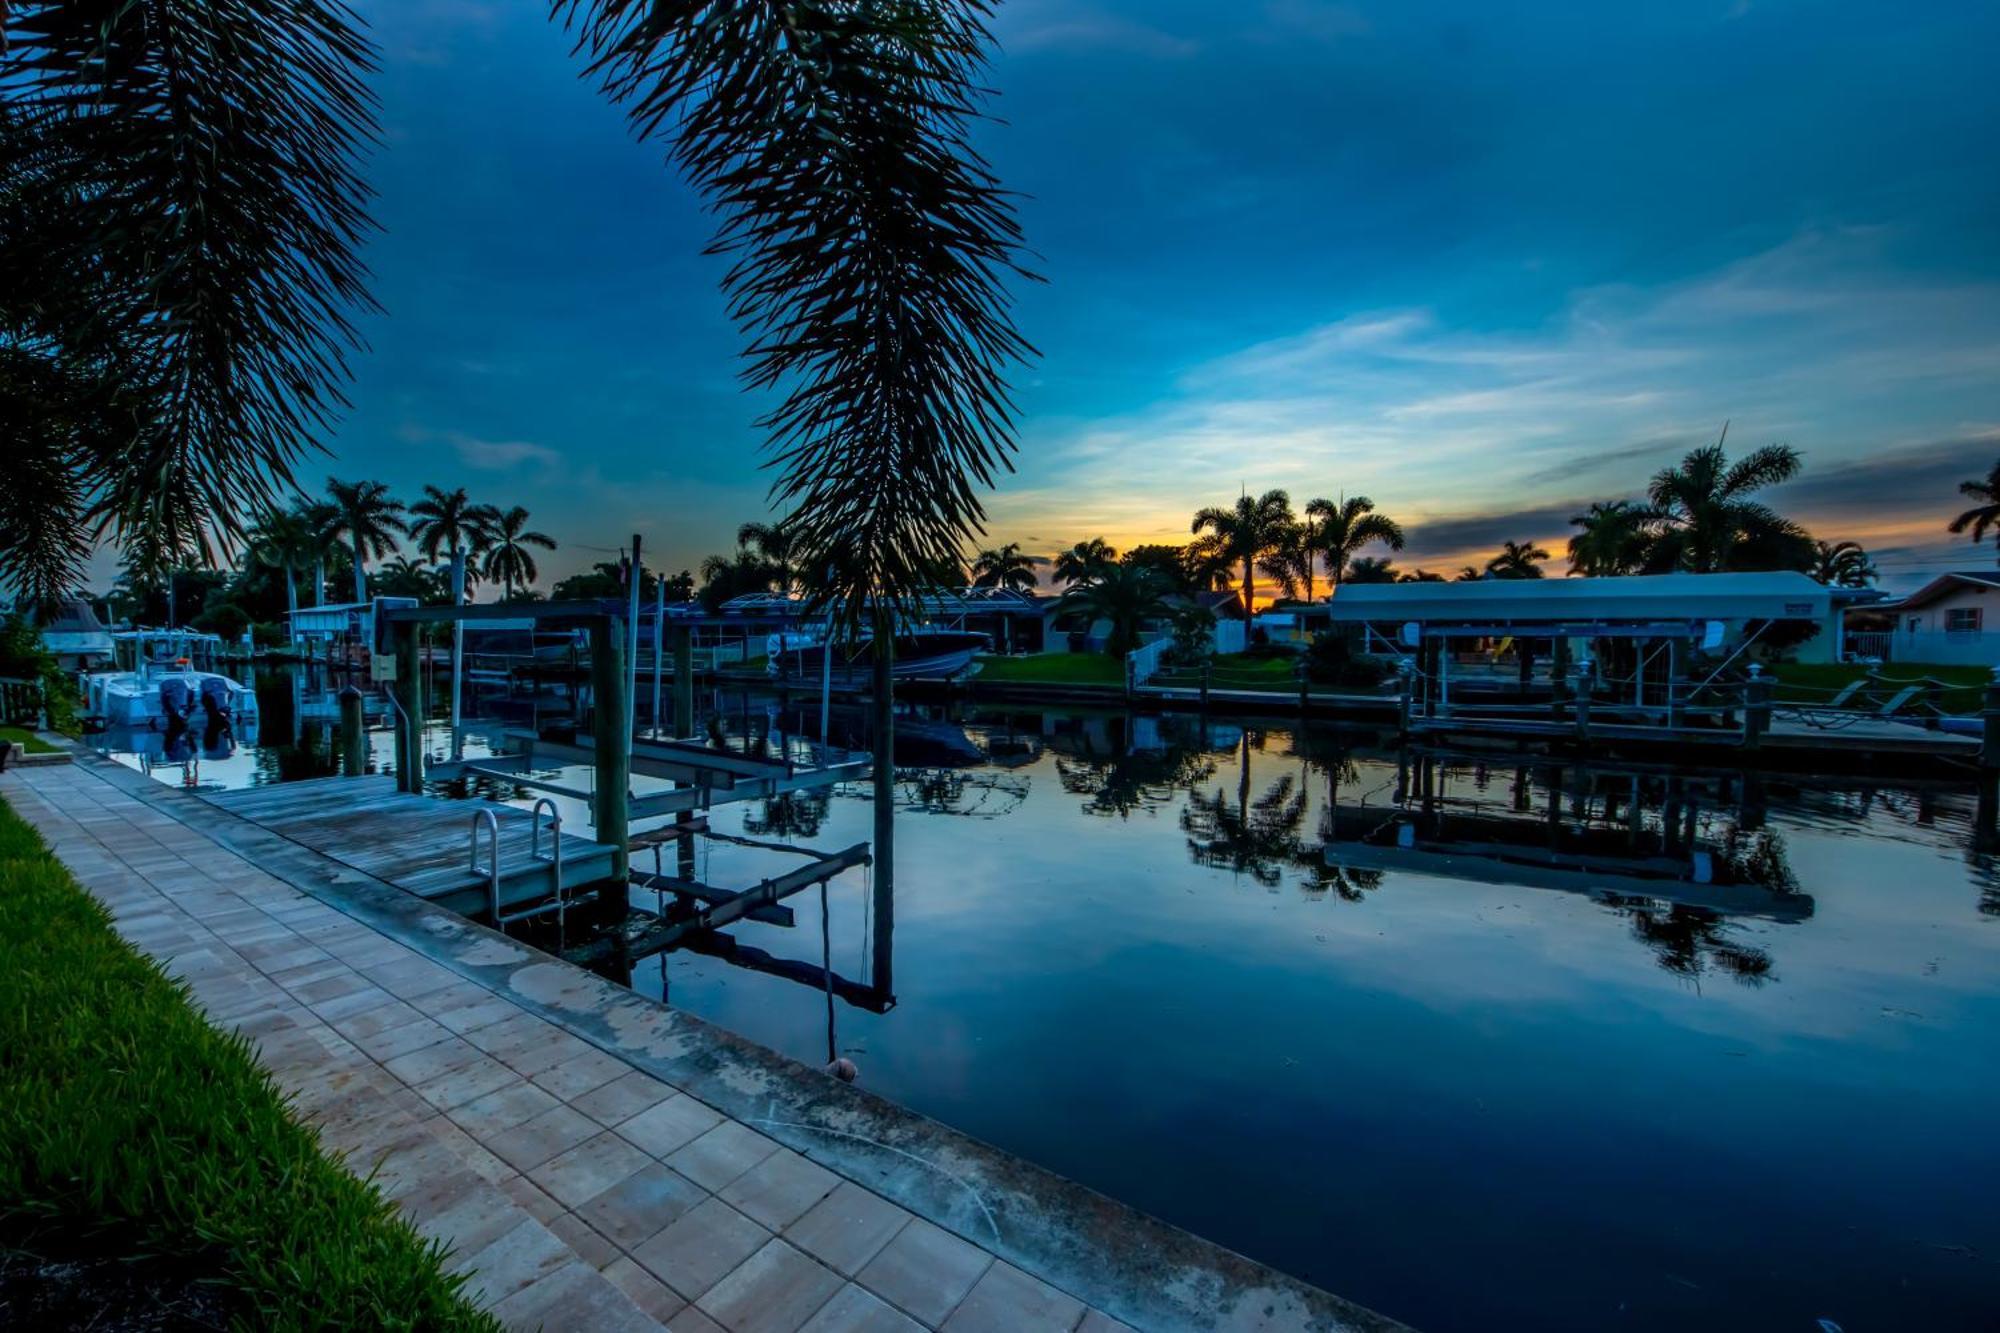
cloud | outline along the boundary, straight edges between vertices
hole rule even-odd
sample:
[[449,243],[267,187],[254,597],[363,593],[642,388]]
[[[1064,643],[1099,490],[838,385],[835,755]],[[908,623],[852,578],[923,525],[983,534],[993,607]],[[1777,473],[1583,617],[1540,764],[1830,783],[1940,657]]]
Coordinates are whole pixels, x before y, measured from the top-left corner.
[[1331,42],[1367,34],[1372,27],[1366,17],[1351,5],[1317,0],[1270,0],[1265,7],[1266,17],[1273,27],[1282,30],[1287,37],[1302,35],[1323,42]]
[[1295,497],[1365,493],[1410,528],[1413,552],[1456,551],[1510,537],[1555,538],[1590,501],[1640,493],[1653,472],[1691,448],[1713,442],[1726,419],[1733,448],[1788,441],[1806,455],[1806,478],[1782,493],[1785,506],[1837,537],[1873,533],[1902,544],[1917,540],[1963,476],[1983,472],[2000,447],[1982,434],[2000,372],[2000,285],[1907,271],[1892,261],[1894,234],[1875,228],[1819,229],[1680,282],[1581,288],[1549,319],[1528,327],[1476,327],[1442,307],[1411,305],[1357,311],[1212,356],[1183,370],[1148,408],[1058,424],[1029,421],[1020,482],[993,505],[997,530],[1103,534],[1115,541],[1183,540],[1187,513],[1239,491],[1286,487]]
[[1145,23],[1091,7],[1012,4],[1001,11],[1001,17],[995,24],[997,39],[1009,53],[1097,51],[1113,51],[1159,59],[1183,59],[1198,53],[1199,43]]
[[443,444],[452,450],[462,465],[475,471],[490,472],[510,471],[529,464],[544,469],[555,467],[562,457],[555,449],[526,440],[488,440],[454,430],[439,431],[413,425],[405,425],[398,432],[400,438],[414,445]]

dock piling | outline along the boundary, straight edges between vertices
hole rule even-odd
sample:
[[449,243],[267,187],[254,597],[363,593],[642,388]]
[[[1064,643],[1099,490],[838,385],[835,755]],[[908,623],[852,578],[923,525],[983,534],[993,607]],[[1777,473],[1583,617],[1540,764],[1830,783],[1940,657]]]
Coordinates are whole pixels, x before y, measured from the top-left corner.
[[1769,729],[1771,719],[1773,680],[1763,675],[1761,664],[1753,663],[1749,667],[1750,677],[1745,686],[1744,745],[1748,750],[1758,748]]
[[423,668],[421,646],[421,626],[413,621],[393,625],[395,666],[395,679],[391,687],[397,708],[395,761],[398,791],[421,794],[423,788],[424,754],[423,726],[425,715]]
[[616,847],[613,860],[613,877],[623,880],[629,872],[629,828],[631,712],[629,682],[624,665],[625,627],[616,616],[593,620],[589,626],[593,715],[593,757],[595,766],[594,815],[597,841]]
[[1995,667],[1986,688],[1982,715],[1983,729],[1978,761],[1975,837],[1990,845],[2000,829],[2000,774],[2000,667]]
[[350,682],[340,690],[340,747],[341,771],[346,777],[364,776],[366,769],[367,751],[362,692]]

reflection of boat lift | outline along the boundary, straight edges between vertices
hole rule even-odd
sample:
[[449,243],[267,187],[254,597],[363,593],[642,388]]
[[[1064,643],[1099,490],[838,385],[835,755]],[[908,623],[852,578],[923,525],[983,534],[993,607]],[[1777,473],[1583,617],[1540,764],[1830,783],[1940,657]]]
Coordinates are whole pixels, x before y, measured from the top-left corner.
[[[1010,813],[1025,801],[1033,780],[1029,775],[1004,772],[898,766],[895,771],[895,808],[919,813],[993,819]],[[873,801],[872,791],[862,785],[843,785],[835,790],[839,794]]]
[[1420,817],[1404,812],[1340,810],[1329,812],[1332,837],[1322,849],[1329,866],[1406,871],[1469,881],[1580,893],[1599,899],[1639,896],[1727,913],[1794,922],[1811,916],[1815,905],[1811,895],[1784,891],[1733,876],[1726,858],[1705,847],[1649,855],[1608,845],[1588,846],[1574,834],[1551,845],[1549,824],[1525,819],[1453,812],[1448,817],[1459,836],[1443,837],[1423,833]]

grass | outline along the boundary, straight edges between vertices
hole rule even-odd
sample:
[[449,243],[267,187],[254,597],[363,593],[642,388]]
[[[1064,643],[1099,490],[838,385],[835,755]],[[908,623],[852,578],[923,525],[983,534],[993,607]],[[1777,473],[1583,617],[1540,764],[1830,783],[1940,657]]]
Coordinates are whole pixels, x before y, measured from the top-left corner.
[[1121,660],[1097,653],[1043,653],[1020,656],[984,656],[978,659],[980,667],[976,680],[980,683],[1019,683],[1096,686],[1123,688],[1126,668]]
[[216,1031],[192,1008],[187,991],[117,938],[106,912],[78,886],[29,826],[0,804],[0,1160],[0,1247],[52,1255],[100,1255],[167,1260],[227,1293],[237,1328],[461,1329],[497,1333],[499,1325],[460,1298],[461,1279],[443,1274],[440,1247],[422,1239],[379,1194],[321,1151],[316,1132],[296,1120],[242,1038]]
[[0,726],[0,746],[16,743],[20,744],[28,754],[57,753],[57,747],[42,740],[28,729],[12,726]]
[[[1873,670],[1885,681],[1916,681],[1928,678],[1941,681],[1946,685],[1938,703],[1946,713],[1973,714],[1983,709],[1985,690],[1993,675],[1986,667],[1891,663],[1874,668],[1856,664],[1816,663],[1777,663],[1773,669],[1778,681],[1774,694],[1776,701],[1826,704],[1837,691]],[[1879,703],[1885,697],[1879,689],[1861,692]],[[1859,706],[1863,701],[1858,695],[1849,706]]]
[[[1297,659],[1290,656],[1253,656],[1237,653],[1216,655],[1213,659],[1210,677],[1211,688],[1221,690],[1260,690],[1297,692]],[[1156,676],[1152,683],[1177,686],[1198,686],[1203,678],[1200,669],[1169,669]]]

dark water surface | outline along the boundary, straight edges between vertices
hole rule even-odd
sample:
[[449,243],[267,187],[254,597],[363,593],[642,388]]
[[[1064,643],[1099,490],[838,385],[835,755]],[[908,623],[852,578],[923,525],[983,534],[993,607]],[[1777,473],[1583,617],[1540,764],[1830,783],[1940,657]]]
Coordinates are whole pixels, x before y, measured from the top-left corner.
[[[1331,730],[1048,712],[913,724],[899,802],[891,1012],[836,1006],[836,1046],[859,1065],[863,1086],[1266,1262],[1426,1329],[1797,1329],[1996,1329],[2000,1317],[2000,876],[1970,849],[1970,793],[1601,769],[1589,774],[1357,750]],[[642,964],[633,985],[810,1063],[827,1059],[826,1000],[818,990],[686,952]],[[716,829],[835,848],[870,837],[871,801],[858,787],[714,810]],[[326,737],[266,704],[263,745],[204,762],[198,781],[232,785],[326,772]],[[869,877],[856,870],[831,885],[829,933],[835,971],[862,981],[872,974]],[[730,934],[778,957],[820,961],[819,898],[795,897],[796,928],[740,923]],[[701,879],[738,887],[792,863],[773,853],[709,842],[697,856]],[[1699,863],[1717,886],[1641,877]]]

